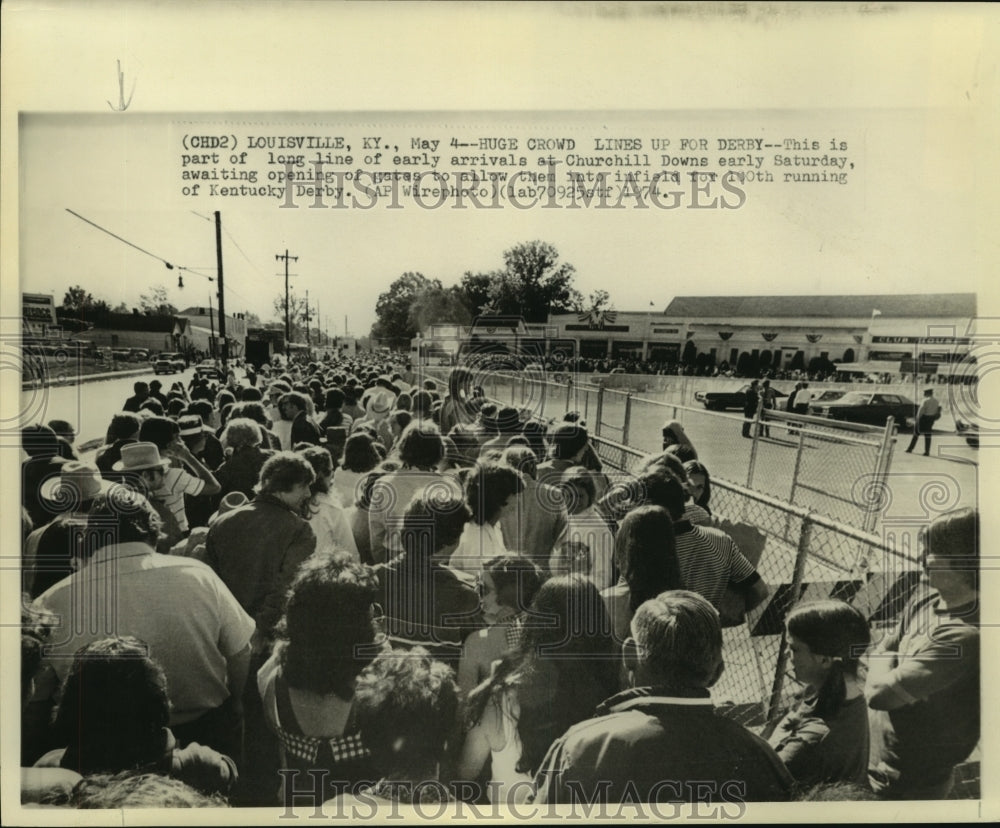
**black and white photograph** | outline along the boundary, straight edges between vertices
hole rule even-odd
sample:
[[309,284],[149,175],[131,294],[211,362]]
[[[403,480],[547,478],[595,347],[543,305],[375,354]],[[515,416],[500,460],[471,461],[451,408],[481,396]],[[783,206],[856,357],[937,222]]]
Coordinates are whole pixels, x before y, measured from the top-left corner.
[[1000,14],[989,4],[261,2],[4,4],[0,328],[3,645],[9,665],[1,681],[4,824],[285,824],[290,820],[527,822],[996,820],[990,757],[995,678],[979,656],[994,635],[993,511],[1000,309],[997,304]]

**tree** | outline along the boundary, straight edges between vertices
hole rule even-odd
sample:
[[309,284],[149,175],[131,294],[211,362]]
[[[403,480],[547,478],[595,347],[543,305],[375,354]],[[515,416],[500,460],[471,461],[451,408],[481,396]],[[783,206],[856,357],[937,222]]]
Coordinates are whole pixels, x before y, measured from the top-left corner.
[[83,330],[93,326],[97,322],[106,319],[111,310],[109,304],[103,300],[97,300],[87,291],[77,284],[67,289],[63,298],[62,305],[56,309],[56,314],[62,326],[68,324],[78,330]]
[[549,314],[567,312],[582,305],[583,297],[573,286],[575,268],[570,263],[560,263],[558,251],[551,244],[537,240],[516,245],[503,253],[505,269],[490,283],[489,300],[494,312],[505,315],[522,315],[527,322],[545,322]]
[[471,316],[475,316],[486,311],[489,307],[490,301],[490,286],[499,276],[498,272],[484,273],[474,273],[467,271],[462,277],[459,288],[462,299]]
[[149,293],[140,295],[140,309],[145,313],[150,315],[167,316],[172,316],[177,314],[178,310],[168,299],[168,295],[166,287],[161,284],[152,287]]
[[418,294],[409,309],[409,322],[415,331],[424,330],[433,324],[446,324],[469,325],[472,320],[472,315],[466,304],[461,288],[457,286],[445,288],[433,283]]
[[259,328],[263,327],[262,321],[258,315],[252,312],[247,311],[244,316],[245,321],[247,328]]
[[[290,335],[293,342],[304,338],[305,334],[304,322],[306,317],[307,305],[305,297],[298,297],[293,293],[289,293],[289,319]],[[285,316],[285,294],[280,294],[273,301],[274,312],[282,328],[284,326]]]
[[416,272],[406,272],[394,281],[387,290],[380,295],[375,306],[377,319],[371,330],[371,338],[379,340],[382,345],[399,348],[408,346],[411,339],[416,335],[417,329],[409,312],[420,295],[430,288],[443,288],[439,280],[431,280]]
[[610,302],[610,295],[607,290],[600,289],[591,293],[586,307],[581,300],[573,309],[582,316],[581,320],[598,328],[603,328],[605,323],[613,323],[616,315],[614,307]]
[[130,313],[130,309],[126,303],[122,301],[112,309],[112,312],[117,313],[123,313],[125,314]]
[[90,293],[80,286],[76,285],[68,288],[64,295],[62,302],[62,308],[68,312],[73,313],[79,313],[91,309],[98,303]]

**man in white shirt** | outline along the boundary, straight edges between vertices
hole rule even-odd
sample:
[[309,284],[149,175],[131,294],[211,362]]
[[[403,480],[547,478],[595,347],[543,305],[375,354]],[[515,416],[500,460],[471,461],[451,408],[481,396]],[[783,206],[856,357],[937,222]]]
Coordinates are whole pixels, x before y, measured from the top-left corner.
[[924,391],[924,399],[918,409],[914,425],[913,436],[905,453],[912,453],[921,434],[924,436],[924,456],[929,456],[933,424],[940,418],[941,408],[939,401],[934,397],[933,389],[929,388]]
[[170,727],[183,744],[195,741],[237,758],[240,754],[241,714],[238,703],[248,672],[254,621],[240,606],[227,587],[207,565],[191,558],[157,554],[154,550],[160,520],[153,506],[141,495],[122,486],[96,499],[88,517],[88,534],[97,541],[103,541],[83,567],[42,594],[36,601],[37,610],[55,615],[58,621],[49,640],[45,665],[51,668],[50,681],[40,683],[35,699],[49,699],[70,668],[74,653],[84,645],[109,635],[135,636],[149,646],[149,655],[165,669],[171,706]]

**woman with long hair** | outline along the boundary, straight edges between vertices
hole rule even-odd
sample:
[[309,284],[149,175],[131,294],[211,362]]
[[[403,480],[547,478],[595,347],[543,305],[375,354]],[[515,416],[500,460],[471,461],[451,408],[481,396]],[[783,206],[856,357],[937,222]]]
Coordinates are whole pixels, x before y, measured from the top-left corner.
[[695,505],[700,507],[711,516],[712,512],[709,504],[711,496],[711,477],[706,466],[698,460],[689,460],[683,464],[688,478],[688,490],[691,496],[691,502]]
[[345,427],[349,432],[353,422],[353,418],[342,410],[345,400],[344,392],[338,387],[332,387],[325,390],[324,403],[324,413],[318,424],[324,435],[328,427]]
[[233,491],[241,492],[251,499],[255,493],[255,487],[259,481],[260,470],[274,452],[261,446],[264,439],[261,427],[253,420],[247,417],[235,417],[230,419],[222,433],[221,443],[225,453],[226,459],[215,473],[223,496]]
[[278,640],[270,657],[256,675],[265,719],[279,740],[280,767],[301,770],[326,769],[330,780],[349,784],[372,778],[375,770],[358,736],[351,715],[356,679],[385,647],[386,638],[379,626],[381,611],[377,604],[377,581],[369,568],[353,562],[343,553],[317,552],[302,564],[289,591],[285,613],[277,628]]
[[333,480],[333,490],[340,498],[342,504],[347,508],[356,501],[358,494],[357,490],[361,480],[377,466],[383,459],[375,447],[375,440],[369,432],[362,430],[348,436],[344,446],[343,454]]
[[237,780],[236,764],[232,759],[194,741],[182,749],[168,726],[170,711],[165,675],[161,666],[148,655],[149,646],[130,635],[96,640],[78,649],[62,687],[53,719],[53,734],[65,747],[51,751],[36,762],[36,767],[63,767],[87,776],[97,773],[154,773],[182,780],[207,793],[227,793]]
[[296,449],[312,466],[315,476],[314,480],[310,487],[312,495],[303,503],[301,516],[309,522],[316,537],[316,551],[341,550],[348,552],[355,562],[360,562],[358,548],[349,521],[338,497],[331,489],[334,476],[334,465],[332,457],[327,449],[319,446],[304,446]]
[[609,621],[597,589],[590,580],[577,574],[552,578],[540,587],[523,628],[519,646],[505,655],[491,675],[468,696],[466,714],[468,729],[456,770],[458,780],[477,780],[490,760],[492,777],[488,790],[492,801],[511,803],[526,801],[533,793],[533,777],[552,742],[574,724],[590,716],[597,705],[618,690]]
[[488,626],[469,635],[464,643],[458,668],[458,683],[463,693],[468,693],[488,676],[493,662],[518,645],[529,608],[543,581],[542,570],[530,559],[519,554],[491,558],[485,562],[479,582],[480,602],[484,620]]
[[697,452],[687,435],[682,424],[677,420],[670,420],[665,422],[661,430],[662,438],[662,449],[665,451],[673,446],[680,448],[680,452],[675,451],[683,462],[692,459],[697,459]]
[[860,661],[870,644],[870,630],[864,615],[857,609],[840,600],[824,600],[797,605],[786,618],[787,638],[795,679],[805,687],[795,706],[779,723],[769,741],[797,781],[804,786],[830,782],[866,783],[869,753],[868,711],[864,693],[864,680],[859,674]]
[[448,393],[445,397],[439,413],[439,422],[442,433],[448,434],[455,425],[470,425],[475,422],[477,409],[469,403],[473,395],[470,388],[473,377],[472,373],[466,368],[460,366],[452,369],[448,378]]
[[622,581],[600,592],[611,620],[615,643],[619,649],[629,634],[629,627],[633,614],[641,604],[665,591],[684,588],[679,562],[676,553],[672,518],[663,506],[643,505],[628,512],[621,522],[615,540],[615,560]]
[[401,464],[399,469],[378,481],[369,514],[369,528],[373,561],[380,563],[390,559],[402,550],[399,543],[399,529],[404,511],[414,496],[431,486],[447,491],[461,492],[452,478],[441,475],[437,468],[444,455],[444,446],[438,427],[429,421],[421,420],[411,423],[402,433],[393,452]]
[[525,490],[522,475],[515,469],[502,463],[482,460],[471,469],[465,479],[465,499],[472,513],[472,519],[466,526],[458,546],[451,555],[449,566],[476,576],[481,572],[484,560],[508,553],[500,523],[502,518],[517,508],[516,498]]

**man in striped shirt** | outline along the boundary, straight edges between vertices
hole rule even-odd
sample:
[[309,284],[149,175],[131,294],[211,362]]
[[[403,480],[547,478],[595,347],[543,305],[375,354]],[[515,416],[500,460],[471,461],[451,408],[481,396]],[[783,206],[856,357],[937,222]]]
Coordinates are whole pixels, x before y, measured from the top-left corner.
[[[222,489],[211,471],[195,457],[182,440],[177,422],[164,417],[154,417],[147,418],[141,425],[139,436],[141,441],[154,443],[163,455],[172,461],[171,467],[166,469],[160,487],[150,493],[153,498],[160,500],[175,518],[183,537],[189,532],[189,524],[185,508],[184,495],[207,496],[219,493]],[[187,472],[189,467],[195,474]]]
[[[729,604],[723,601],[729,587],[744,598],[744,610],[749,610],[761,603],[770,592],[753,565],[741,552],[731,537],[719,529],[693,524],[684,518],[686,494],[680,481],[672,476],[660,490],[663,503],[656,503],[667,509],[674,521],[676,551],[685,588],[701,595],[722,612]],[[722,620],[724,625],[735,620],[727,617]]]

